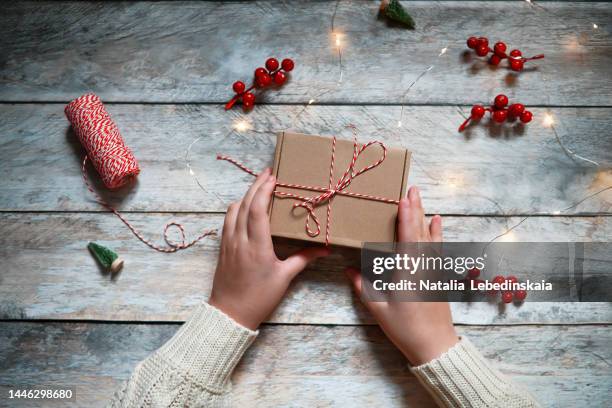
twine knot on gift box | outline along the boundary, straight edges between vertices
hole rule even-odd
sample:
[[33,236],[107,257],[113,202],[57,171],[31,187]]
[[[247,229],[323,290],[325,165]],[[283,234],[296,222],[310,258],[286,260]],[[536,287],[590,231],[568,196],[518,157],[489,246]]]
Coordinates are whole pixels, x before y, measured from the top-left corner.
[[[331,225],[331,211],[333,198],[337,195],[341,195],[399,205],[398,200],[346,191],[353,179],[366,172],[379,166],[385,159],[387,155],[387,149],[383,142],[375,140],[368,142],[360,147],[357,141],[357,132],[354,125],[349,125],[353,133],[353,153],[352,158],[346,170],[334,185],[333,180],[334,169],[336,158],[336,137],[332,137],[332,145],[328,186],[324,187],[287,183],[276,180],[276,186],[295,189],[315,191],[321,193],[312,197],[308,197],[293,193],[275,190],[274,195],[280,198],[290,198],[300,201],[292,205],[294,209],[299,207],[304,208],[307,212],[305,227],[307,234],[312,237],[318,236],[321,232],[321,226],[314,209],[320,205],[327,204],[325,240],[325,246],[329,245]],[[357,171],[356,166],[359,157],[365,150],[377,144],[382,150],[381,157],[373,163]],[[231,157],[218,155],[216,159],[228,161],[244,171],[256,177],[257,173]],[[311,227],[311,220],[316,226],[315,231]]]

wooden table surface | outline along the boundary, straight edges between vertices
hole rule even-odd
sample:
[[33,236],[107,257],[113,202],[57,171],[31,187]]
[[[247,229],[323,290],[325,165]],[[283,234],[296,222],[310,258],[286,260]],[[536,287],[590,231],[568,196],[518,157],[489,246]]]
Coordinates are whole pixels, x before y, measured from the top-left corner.
[[[162,225],[173,219],[184,223],[191,237],[202,229],[221,227],[226,206],[243,194],[252,179],[231,166],[214,161],[217,151],[239,157],[257,170],[271,164],[276,131],[291,128],[305,133],[345,135],[344,124],[355,123],[364,139],[373,137],[415,152],[409,182],[422,188],[427,213],[443,215],[447,241],[488,241],[528,216],[506,239],[521,241],[608,241],[612,233],[612,190],[581,200],[612,184],[612,7],[606,3],[572,2],[528,4],[522,1],[474,2],[407,2],[418,30],[402,30],[376,18],[377,1],[339,1],[334,28],[343,34],[343,83],[337,87],[338,65],[330,25],[336,2],[254,2],[124,3],[18,2],[0,5],[0,255],[0,389],[3,398],[9,388],[46,385],[77,387],[77,406],[101,407],[139,361],[166,341],[210,290],[219,241],[216,237],[176,254],[158,254],[137,241],[119,220],[95,202],[82,183],[79,165],[83,152],[62,112],[66,102],[90,90],[100,95],[143,168],[135,186],[104,195],[149,236],[161,241]],[[271,316],[234,376],[236,402],[241,406],[341,407],[434,406],[400,357],[352,293],[342,273],[345,261],[337,256],[318,262],[298,278],[277,311]],[[606,406],[612,387],[612,306],[608,303],[528,303],[502,308],[490,303],[452,304],[456,324],[489,358],[535,394],[547,407]],[[249,80],[252,70],[270,56],[295,58],[296,68],[286,86],[266,94],[248,116],[239,109],[222,111],[235,79]],[[531,107],[536,119],[526,127],[476,125],[460,136],[456,130],[473,103],[487,103],[500,92]],[[491,41],[502,40],[530,55],[543,53],[547,56],[517,75],[503,66],[493,68],[466,52],[465,39],[471,35],[487,35]],[[127,264],[116,280],[101,272],[84,246],[93,240],[118,250]],[[570,160],[542,120],[544,113],[552,113],[560,137],[569,148],[600,163],[600,168]],[[202,189],[189,173],[185,161],[187,147],[200,136],[189,155]],[[227,134],[235,122],[247,118],[253,131]],[[407,86],[429,65],[435,66],[406,94]],[[402,102],[406,104],[401,128],[397,128]],[[317,102],[303,110],[314,94]],[[14,406],[2,398],[0,406]]]

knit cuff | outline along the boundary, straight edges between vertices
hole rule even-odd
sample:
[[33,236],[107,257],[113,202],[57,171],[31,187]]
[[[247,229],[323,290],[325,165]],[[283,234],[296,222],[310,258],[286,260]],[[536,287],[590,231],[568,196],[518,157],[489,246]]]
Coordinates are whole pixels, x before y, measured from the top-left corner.
[[213,392],[222,392],[227,388],[231,374],[244,353],[256,338],[258,332],[250,330],[242,326],[213,306],[203,303],[170,340],[159,349],[157,355],[179,370],[188,378]]
[[425,364],[410,369],[441,407],[519,407],[523,408],[539,406],[528,393],[514,384],[496,369],[492,367],[471,343],[467,338],[463,337],[459,342],[440,357]]

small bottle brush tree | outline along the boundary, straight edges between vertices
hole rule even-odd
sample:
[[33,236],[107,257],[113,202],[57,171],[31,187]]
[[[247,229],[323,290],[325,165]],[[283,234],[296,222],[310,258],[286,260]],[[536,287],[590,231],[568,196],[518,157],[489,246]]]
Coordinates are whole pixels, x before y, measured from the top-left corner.
[[113,273],[117,273],[122,267],[124,262],[116,253],[108,248],[93,242],[88,243],[88,248],[93,255],[100,264],[107,270]]
[[409,13],[405,10],[398,0],[382,0],[380,7],[380,14],[391,20],[395,21],[402,24],[410,29],[415,29],[415,23],[413,19]]

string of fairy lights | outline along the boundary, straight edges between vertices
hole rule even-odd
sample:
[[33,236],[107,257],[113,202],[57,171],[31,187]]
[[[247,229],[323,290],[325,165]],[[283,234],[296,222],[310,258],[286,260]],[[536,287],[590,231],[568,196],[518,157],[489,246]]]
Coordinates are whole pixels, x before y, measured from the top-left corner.
[[[545,113],[542,122],[543,127],[550,129],[554,136],[556,141],[564,153],[577,164],[585,164],[597,168],[601,167],[599,163],[594,160],[585,157],[577,153],[568,147],[559,135],[555,126],[555,119],[550,111]],[[561,216],[574,209],[584,202],[601,194],[612,189],[612,185],[608,185],[590,194],[563,208],[552,211],[550,215],[554,217]],[[506,225],[506,230],[491,239],[489,242],[493,242],[504,237],[511,238],[507,240],[514,240],[513,231],[521,225],[531,217],[536,217],[539,215],[528,215],[522,217],[514,224],[510,226]],[[559,15],[550,9],[532,0],[524,0],[534,11],[539,12],[545,15],[554,17],[559,21],[567,21],[564,17]],[[593,31],[597,31],[600,27],[596,22],[592,22],[588,28]],[[583,27],[582,30],[587,30],[587,27]],[[542,73],[543,77],[546,74]]]
[[[544,127],[550,128],[557,142],[563,151],[569,158],[578,163],[581,161],[588,164],[596,167],[600,167],[599,163],[578,154],[566,146],[556,129],[554,117],[551,112],[546,112],[542,123]],[[563,17],[553,11],[548,7],[544,6],[537,2],[530,0],[524,0],[534,11],[546,14],[547,15],[555,17],[559,21],[566,21]],[[594,22],[590,23],[589,31],[595,31],[599,30],[599,25]],[[545,72],[541,74],[545,77]],[[582,28],[586,30],[586,27]]]
[[[332,46],[335,50],[337,62],[337,78],[331,85],[320,87],[320,91],[311,97],[304,105],[289,121],[289,125],[284,130],[294,127],[301,116],[323,96],[334,92],[342,85],[344,74],[343,50],[345,34],[336,29],[336,20],[341,0],[336,0],[333,7],[330,24],[330,34]],[[508,241],[516,240],[512,232],[520,226],[530,218],[539,216],[543,214],[524,215],[515,223],[510,225],[509,221],[513,214],[506,212],[501,204],[493,198],[482,195],[476,186],[467,186],[460,183],[464,194],[473,197],[479,197],[492,203],[500,212],[505,221],[505,229],[489,240],[490,243],[503,238]],[[446,55],[450,47],[446,45],[434,58],[434,62],[421,71],[408,85],[402,95],[399,116],[395,128],[392,132],[397,134],[402,141],[401,133],[407,128],[403,128],[405,109],[410,91],[429,73],[435,69],[438,60]],[[544,114],[542,124],[545,128],[549,128],[564,153],[576,163],[581,163],[600,168],[600,164],[596,161],[583,156],[566,146],[556,129],[554,117],[550,111]],[[205,188],[192,164],[192,151],[195,145],[207,136],[203,135],[193,140],[187,147],[184,159],[189,175],[193,178],[200,189],[207,193],[215,196],[224,205],[224,200],[215,192]],[[270,130],[255,130],[245,115],[241,115],[233,124],[231,128],[225,133],[224,138],[248,132],[271,134]],[[600,189],[563,208],[544,214],[548,216],[563,216],[584,202],[612,189],[612,185]],[[413,151],[412,161],[423,173],[437,185],[444,185],[458,187],[455,180],[445,181],[433,175],[418,163]],[[533,10],[559,18],[554,12],[532,0],[524,0]],[[593,21],[591,28],[593,30],[599,30],[599,25]],[[461,108],[457,107],[462,114]]]

